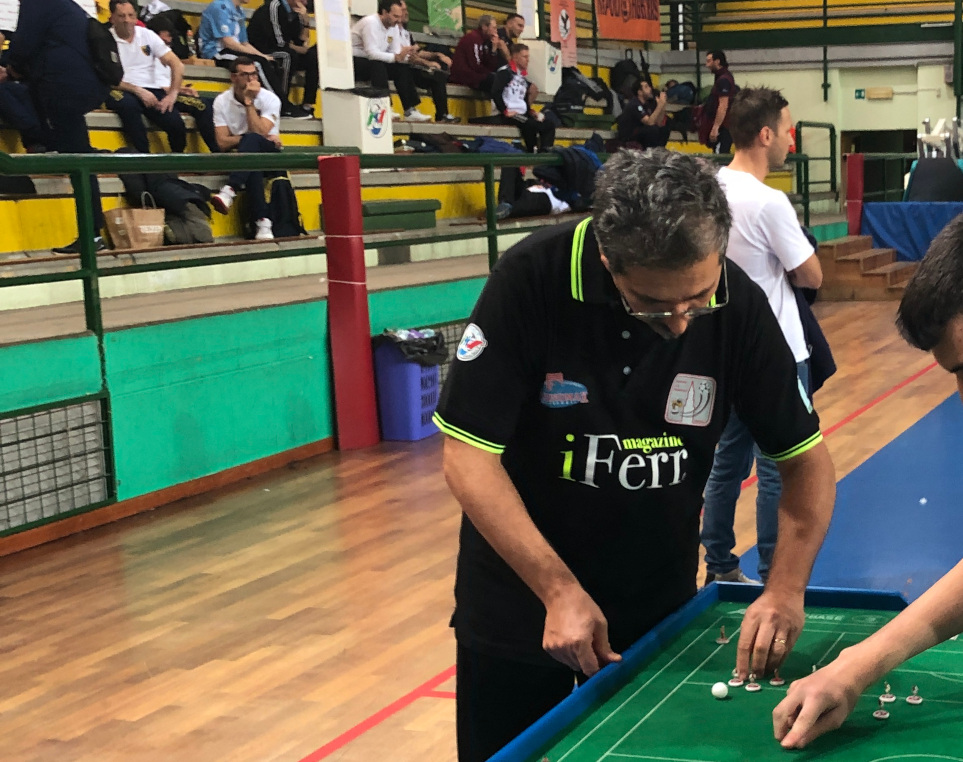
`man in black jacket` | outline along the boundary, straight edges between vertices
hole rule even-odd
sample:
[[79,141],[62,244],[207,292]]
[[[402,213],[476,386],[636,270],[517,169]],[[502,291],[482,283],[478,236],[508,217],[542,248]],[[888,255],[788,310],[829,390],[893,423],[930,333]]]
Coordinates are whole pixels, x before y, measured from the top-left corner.
[[312,111],[317,97],[319,77],[317,47],[308,45],[308,12],[305,0],[266,0],[263,5],[256,9],[248,22],[248,35],[250,43],[262,52],[272,56],[281,72],[283,97],[287,99],[293,72],[305,71],[303,106]]
[[[16,34],[8,53],[6,70],[11,79],[26,79],[39,114],[49,128],[49,147],[61,153],[93,153],[84,115],[106,100],[108,88],[98,77],[93,67],[87,36],[88,16],[73,0],[45,0],[45,2],[25,2],[20,5]],[[98,232],[104,224],[97,178],[92,176],[91,183],[94,229]],[[79,238],[70,244],[53,250],[57,253],[80,253]],[[107,248],[100,235],[95,233],[96,250]]]

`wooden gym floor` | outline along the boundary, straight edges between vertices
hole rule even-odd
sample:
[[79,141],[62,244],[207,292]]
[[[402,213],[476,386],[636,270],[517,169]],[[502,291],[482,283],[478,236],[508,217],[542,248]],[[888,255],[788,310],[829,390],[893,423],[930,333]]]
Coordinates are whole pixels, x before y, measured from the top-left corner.
[[[454,645],[448,628],[459,513],[440,471],[441,436],[416,443],[387,443],[361,452],[333,453],[230,487],[0,560],[0,758],[11,761],[68,760],[82,762],[322,760],[448,762],[454,759]],[[821,303],[816,310],[835,352],[840,371],[815,398],[840,479],[956,391],[953,378],[933,366],[930,356],[907,347],[892,327],[896,303]],[[736,522],[740,551],[754,544],[753,486],[745,490]]]

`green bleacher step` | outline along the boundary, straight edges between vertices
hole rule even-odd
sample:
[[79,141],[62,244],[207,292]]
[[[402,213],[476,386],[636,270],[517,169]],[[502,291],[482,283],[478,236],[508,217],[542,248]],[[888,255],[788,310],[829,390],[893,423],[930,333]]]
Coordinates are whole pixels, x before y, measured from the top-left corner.
[[362,214],[363,232],[372,232],[394,230],[414,230],[436,227],[436,213],[441,207],[441,202],[434,199],[403,199],[405,200],[367,201],[362,203]]

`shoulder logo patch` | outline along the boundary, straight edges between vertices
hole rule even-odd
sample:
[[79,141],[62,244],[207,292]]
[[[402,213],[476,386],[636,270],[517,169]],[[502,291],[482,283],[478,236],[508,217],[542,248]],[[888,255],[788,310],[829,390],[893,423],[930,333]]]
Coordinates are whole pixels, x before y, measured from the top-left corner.
[[675,377],[670,388],[665,411],[665,419],[668,423],[701,427],[709,426],[712,416],[716,393],[716,380],[710,377],[681,373]]
[[488,343],[481,328],[471,322],[467,326],[456,351],[456,356],[459,361],[470,361],[476,359],[483,351]]
[[586,385],[573,381],[565,380],[562,373],[548,373],[546,377],[540,395],[540,400],[543,405],[552,408],[569,407],[578,404],[589,403]]

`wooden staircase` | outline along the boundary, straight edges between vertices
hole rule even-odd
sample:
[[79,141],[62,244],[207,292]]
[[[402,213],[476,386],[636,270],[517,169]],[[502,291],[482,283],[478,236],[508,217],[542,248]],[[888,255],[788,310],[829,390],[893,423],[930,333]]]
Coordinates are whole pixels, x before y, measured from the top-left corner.
[[818,254],[823,272],[823,283],[819,291],[820,299],[832,301],[875,301],[900,299],[906,283],[916,269],[917,263],[897,261],[897,251],[889,248],[873,248],[871,236],[847,236],[820,244]]

